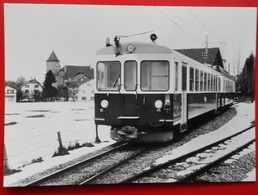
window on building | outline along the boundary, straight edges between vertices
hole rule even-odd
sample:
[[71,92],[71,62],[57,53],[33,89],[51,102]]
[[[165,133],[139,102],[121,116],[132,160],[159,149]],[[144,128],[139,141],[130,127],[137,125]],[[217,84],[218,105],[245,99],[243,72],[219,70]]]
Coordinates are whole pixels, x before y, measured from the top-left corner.
[[7,94],[14,94],[14,90],[12,89],[8,89],[7,92]]
[[37,84],[36,83],[35,88],[39,88],[39,85]]
[[25,85],[25,88],[29,88],[29,85]]

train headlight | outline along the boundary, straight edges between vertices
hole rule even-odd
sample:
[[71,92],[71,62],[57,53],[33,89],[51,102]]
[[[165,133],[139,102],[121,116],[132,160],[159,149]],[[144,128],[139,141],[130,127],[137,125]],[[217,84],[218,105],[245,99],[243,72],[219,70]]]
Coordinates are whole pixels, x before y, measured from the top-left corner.
[[101,103],[102,108],[107,108],[109,104],[110,103],[106,100],[102,100]]
[[156,100],[154,105],[156,105],[154,106],[158,109],[161,109],[163,105],[162,101],[160,100]]

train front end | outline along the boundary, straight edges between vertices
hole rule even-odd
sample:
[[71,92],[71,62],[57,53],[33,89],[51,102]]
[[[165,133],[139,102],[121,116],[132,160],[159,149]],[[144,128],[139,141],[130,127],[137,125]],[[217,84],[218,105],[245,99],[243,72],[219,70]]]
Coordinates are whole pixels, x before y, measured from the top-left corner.
[[157,142],[168,141],[173,139],[173,132],[171,129],[180,115],[180,97],[173,95],[171,91],[171,84],[170,80],[172,73],[170,66],[172,62],[172,52],[169,48],[150,43],[119,43],[115,45],[110,45],[98,51],[96,55],[96,78],[95,105],[95,120],[96,128],[100,125],[106,125],[111,126],[111,138],[117,141],[127,140],[131,140],[139,142]]

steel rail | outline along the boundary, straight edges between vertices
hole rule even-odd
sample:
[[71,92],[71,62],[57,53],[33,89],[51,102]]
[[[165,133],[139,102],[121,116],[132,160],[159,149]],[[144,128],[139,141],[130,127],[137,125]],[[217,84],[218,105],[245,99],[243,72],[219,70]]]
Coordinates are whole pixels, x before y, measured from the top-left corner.
[[207,145],[201,148],[199,148],[195,150],[178,157],[172,159],[158,165],[154,165],[150,167],[139,173],[137,173],[134,175],[118,183],[131,183],[136,180],[140,178],[142,178],[155,172],[159,170],[169,166],[188,157],[193,155],[199,152],[207,149],[211,147],[215,146],[228,140],[240,134],[253,128],[255,124],[251,124],[249,127],[236,133],[226,137],[220,140]]
[[108,168],[95,175],[80,183],[79,185],[94,184],[95,181],[102,177],[111,172],[117,168],[125,164],[129,161],[141,155],[147,151],[151,150],[149,149],[151,148],[145,148],[135,154],[123,160]]
[[184,182],[190,182],[199,175],[200,175],[206,172],[212,168],[213,167],[226,160],[232,156],[236,153],[243,150],[243,149],[247,147],[254,142],[255,142],[255,138],[251,140],[243,145],[238,147],[225,155],[224,155],[211,163],[209,163],[205,166],[197,170],[190,174],[189,174],[182,178],[177,180],[175,183]]
[[74,164],[66,167],[62,169],[55,171],[55,172],[38,179],[28,183],[24,185],[23,186],[23,187],[32,186],[37,186],[44,182],[53,178],[54,177],[58,176],[58,175],[68,171],[77,167],[84,164],[84,163],[88,163],[94,160],[110,153],[118,150],[129,145],[128,143],[124,143],[117,145],[119,144],[115,143],[109,146],[113,146],[115,147],[107,151],[105,151],[99,154],[97,154],[91,157]]

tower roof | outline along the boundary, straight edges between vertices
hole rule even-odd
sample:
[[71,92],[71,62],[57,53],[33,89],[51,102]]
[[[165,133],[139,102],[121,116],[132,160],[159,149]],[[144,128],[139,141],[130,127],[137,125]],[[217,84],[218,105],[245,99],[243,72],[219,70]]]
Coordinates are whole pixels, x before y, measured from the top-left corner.
[[56,55],[54,51],[53,50],[47,61],[48,62],[60,62]]

